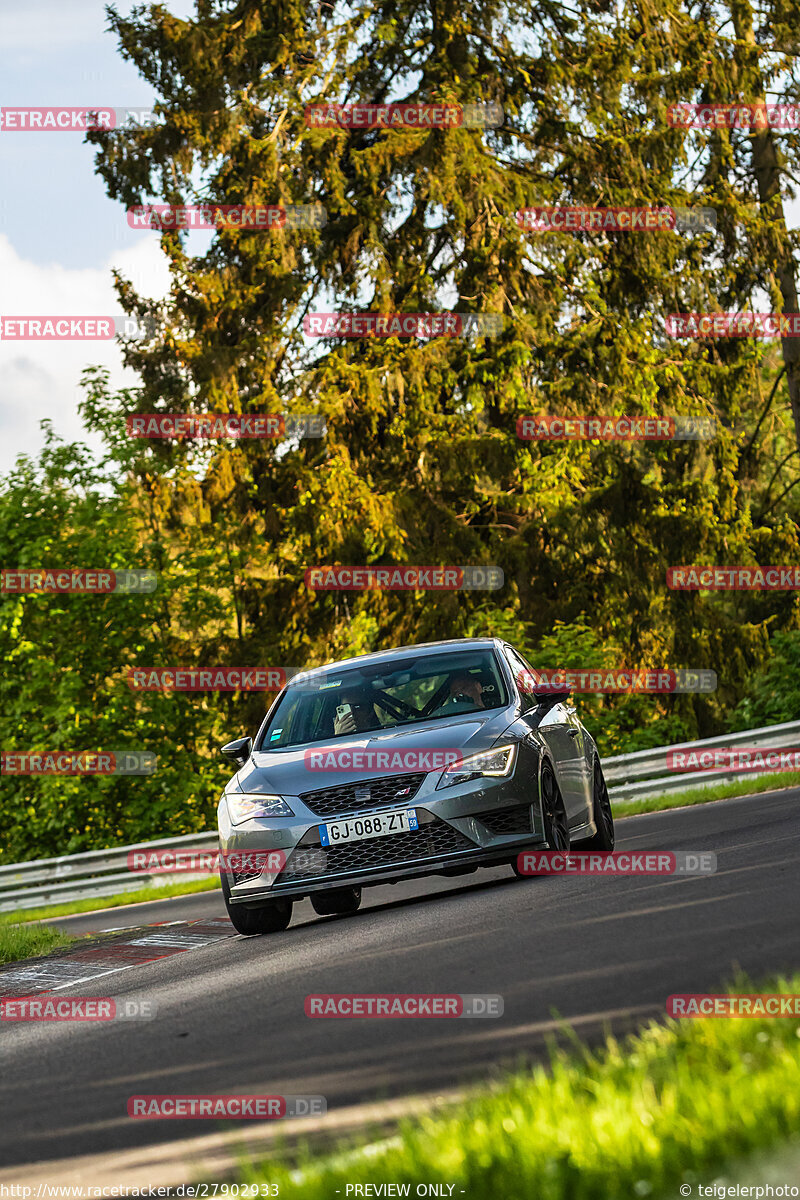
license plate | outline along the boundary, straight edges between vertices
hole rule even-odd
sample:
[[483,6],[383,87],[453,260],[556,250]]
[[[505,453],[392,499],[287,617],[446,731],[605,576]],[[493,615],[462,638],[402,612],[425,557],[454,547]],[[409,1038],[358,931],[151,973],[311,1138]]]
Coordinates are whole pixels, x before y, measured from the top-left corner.
[[351,818],[318,826],[321,844],[326,847],[345,842],[359,841],[392,834],[415,831],[419,828],[416,811],[414,808],[380,813],[370,816]]

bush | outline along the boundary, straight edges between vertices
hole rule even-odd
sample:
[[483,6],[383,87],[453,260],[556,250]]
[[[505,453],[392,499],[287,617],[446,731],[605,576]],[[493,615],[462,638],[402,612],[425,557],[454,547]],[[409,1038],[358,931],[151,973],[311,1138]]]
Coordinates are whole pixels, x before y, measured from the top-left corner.
[[770,656],[765,668],[754,677],[749,692],[737,705],[731,717],[729,727],[731,731],[737,731],[800,720],[800,629],[786,632],[775,632],[770,641]]

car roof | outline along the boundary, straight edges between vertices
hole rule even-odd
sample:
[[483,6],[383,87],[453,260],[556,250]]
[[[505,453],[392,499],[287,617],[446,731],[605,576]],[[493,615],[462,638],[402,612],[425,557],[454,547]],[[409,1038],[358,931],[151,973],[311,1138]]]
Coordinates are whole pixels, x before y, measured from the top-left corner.
[[[409,645],[335,661],[301,672],[304,680],[313,675],[336,671],[355,665],[367,665],[375,663],[390,663],[394,658],[411,655],[421,655],[428,651],[447,650],[486,649],[502,645],[502,639],[490,637],[441,640],[436,642]],[[288,686],[294,681],[290,679]]]

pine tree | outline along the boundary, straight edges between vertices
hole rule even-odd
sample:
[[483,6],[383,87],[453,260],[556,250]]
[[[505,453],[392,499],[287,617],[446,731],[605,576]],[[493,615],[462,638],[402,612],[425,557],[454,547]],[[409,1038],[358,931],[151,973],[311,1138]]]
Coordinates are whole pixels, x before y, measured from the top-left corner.
[[[191,257],[179,233],[162,235],[175,280],[169,304],[159,310],[120,282],[125,310],[160,318],[160,333],[128,352],[144,383],[139,408],[322,411],[328,421],[328,438],[284,453],[263,442],[219,447],[199,470],[180,449],[143,450],[139,472],[175,470],[174,513],[191,510],[211,546],[217,537],[237,564],[226,583],[237,622],[230,641],[237,654],[322,658],[351,649],[506,628],[533,648],[559,617],[577,623],[585,614],[636,663],[721,667],[722,690],[714,700],[680,701],[691,728],[709,729],[763,647],[764,603],[669,594],[664,585],[666,566],[687,561],[784,561],[797,550],[796,526],[779,504],[756,529],[752,513],[765,477],[764,451],[751,438],[770,365],[752,342],[682,343],[664,336],[669,312],[743,307],[773,266],[759,228],[743,225],[751,193],[723,138],[702,136],[700,167],[692,161],[693,141],[667,121],[668,106],[730,84],[734,52],[716,28],[716,10],[673,3],[613,11],[590,0],[572,6],[388,1],[358,9],[249,2],[198,5],[196,20],[182,23],[156,7],[113,22],[125,52],[160,92],[161,128],[93,135],[110,194],[125,202],[323,204],[329,220],[322,230],[273,233],[220,231],[205,256]],[[508,579],[501,595],[312,595],[302,583],[308,564],[390,562],[499,563]],[[702,414],[719,420],[720,435],[712,444],[521,444],[514,431],[519,412]],[[506,331],[493,338],[310,342],[302,337],[302,317],[317,311],[425,312],[446,309],[503,315]],[[701,233],[528,234],[514,217],[519,209],[544,204],[715,207],[719,234]],[[501,104],[506,117],[499,129],[308,128],[307,104],[413,100]]]

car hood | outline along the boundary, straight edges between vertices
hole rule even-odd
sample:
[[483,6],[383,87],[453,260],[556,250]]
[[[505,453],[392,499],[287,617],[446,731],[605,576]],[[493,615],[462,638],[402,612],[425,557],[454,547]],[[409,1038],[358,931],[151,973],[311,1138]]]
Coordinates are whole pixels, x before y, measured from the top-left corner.
[[[256,751],[231,781],[228,790],[298,796],[305,792],[367,779],[413,771],[443,769],[435,763],[453,760],[429,758],[437,752],[454,751],[463,756],[490,749],[514,719],[514,711],[504,708],[486,712],[458,714],[415,727],[411,726],[332,739],[328,742],[314,743],[286,751]],[[361,752],[361,767],[355,769],[348,765],[354,752]],[[388,766],[379,764],[375,751],[389,753]],[[326,769],[324,764],[330,764],[332,755],[336,755],[337,769]],[[399,767],[397,755],[404,756]],[[431,761],[435,764],[426,768],[426,761]]]

